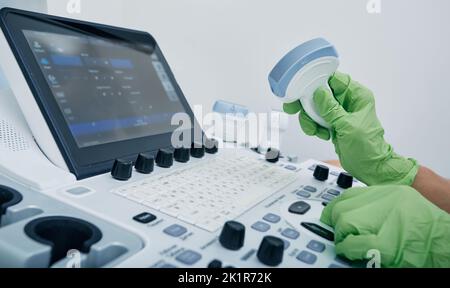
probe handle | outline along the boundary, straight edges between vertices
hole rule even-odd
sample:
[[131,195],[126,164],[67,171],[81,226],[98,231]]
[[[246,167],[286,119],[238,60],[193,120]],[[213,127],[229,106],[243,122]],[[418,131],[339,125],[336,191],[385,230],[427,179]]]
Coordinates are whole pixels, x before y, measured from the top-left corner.
[[[315,103],[314,104],[313,94],[309,95],[305,96],[307,97],[300,97],[299,101],[300,101],[304,110],[308,115],[309,117],[315,121],[319,125],[328,129],[331,129],[331,125],[324,120],[319,114],[317,111]],[[328,89],[332,94],[332,91],[327,82],[323,85],[320,85]]]

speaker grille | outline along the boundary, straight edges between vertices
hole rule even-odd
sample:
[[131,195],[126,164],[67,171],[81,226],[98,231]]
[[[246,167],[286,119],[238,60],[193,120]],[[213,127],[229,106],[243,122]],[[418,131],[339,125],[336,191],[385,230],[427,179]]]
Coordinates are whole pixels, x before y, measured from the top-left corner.
[[0,145],[6,148],[11,151],[18,152],[16,151],[21,151],[29,149],[29,144],[23,135],[8,122],[4,120],[0,120]]

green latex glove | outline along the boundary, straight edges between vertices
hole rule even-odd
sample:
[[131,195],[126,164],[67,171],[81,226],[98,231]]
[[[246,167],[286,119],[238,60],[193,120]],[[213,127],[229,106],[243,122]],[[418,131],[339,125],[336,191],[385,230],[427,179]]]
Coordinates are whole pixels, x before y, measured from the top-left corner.
[[371,91],[360,84],[352,80],[348,75],[337,72],[328,80],[334,96],[326,88],[319,88],[314,95],[314,100],[318,113],[332,126],[330,130],[320,126],[311,119],[304,111],[299,101],[284,105],[284,111],[289,114],[300,113],[299,119],[301,128],[307,135],[316,136],[327,141],[331,137],[343,168],[368,185],[385,184],[398,184],[411,185],[418,171],[419,165],[415,160],[402,157],[393,152],[393,148],[384,140],[384,131],[376,115],[374,96]]
[[414,189],[408,186],[391,185],[389,186],[375,186],[363,188],[351,188],[342,195],[327,205],[322,214],[321,221],[335,228],[336,253],[346,257],[351,260],[361,260],[366,259],[368,250],[376,249],[381,253],[381,267],[450,267],[450,215],[435,206]]

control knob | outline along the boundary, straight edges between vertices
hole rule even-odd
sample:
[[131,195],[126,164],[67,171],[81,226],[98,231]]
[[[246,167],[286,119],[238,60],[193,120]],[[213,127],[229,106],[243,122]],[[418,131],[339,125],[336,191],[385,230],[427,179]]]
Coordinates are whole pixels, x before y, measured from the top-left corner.
[[133,165],[132,161],[125,160],[121,159],[116,159],[113,165],[111,172],[112,177],[117,180],[124,181],[125,181],[131,178]]
[[219,240],[222,246],[230,250],[238,250],[244,245],[245,233],[245,226],[239,222],[233,221],[229,221],[224,224],[222,231],[220,235]]
[[277,266],[282,262],[284,250],[284,241],[278,237],[270,236],[265,236],[262,241],[259,247],[257,254],[258,259],[264,264],[270,266]]
[[337,185],[342,188],[344,189],[348,189],[348,188],[352,187],[353,183],[353,175],[352,177],[349,173],[343,172],[339,174],[337,181]]
[[321,165],[317,165],[315,168],[314,173],[313,175],[316,180],[321,181],[325,181],[328,179],[329,173],[329,169],[327,166]]
[[148,153],[140,153],[138,156],[138,157],[135,164],[135,169],[139,172],[144,174],[148,174],[151,173],[154,169],[154,156]]
[[160,167],[164,168],[168,168],[172,166],[173,164],[173,156],[174,156],[172,151],[168,149],[160,149],[157,154],[156,159],[156,164]]
[[266,161],[270,162],[271,163],[275,163],[279,161],[280,155],[280,151],[278,149],[272,148],[268,148],[266,152],[265,157]]
[[215,139],[207,139],[205,143],[205,149],[206,153],[210,154],[214,154],[218,152],[219,142]]
[[202,158],[205,154],[205,146],[201,144],[196,143],[192,143],[192,145],[190,151],[190,155],[195,158]]
[[178,162],[185,163],[189,161],[190,159],[190,152],[189,148],[179,147],[180,148],[176,148],[174,152],[174,159]]

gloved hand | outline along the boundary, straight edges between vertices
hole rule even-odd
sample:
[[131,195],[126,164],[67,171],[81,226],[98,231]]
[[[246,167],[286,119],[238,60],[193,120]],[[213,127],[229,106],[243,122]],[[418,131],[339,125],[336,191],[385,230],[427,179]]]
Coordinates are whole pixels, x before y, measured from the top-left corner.
[[369,249],[377,249],[381,254],[381,266],[386,267],[450,267],[450,215],[436,207],[422,196],[419,192],[408,186],[390,185],[348,189],[344,194],[327,205],[322,214],[321,221],[335,228],[336,253],[346,257],[351,260],[364,260]]
[[337,72],[328,80],[334,96],[326,88],[319,88],[314,95],[314,100],[318,113],[332,126],[331,130],[321,127],[306,114],[299,101],[284,105],[284,111],[289,114],[295,114],[300,112],[300,124],[306,135],[315,136],[328,141],[331,137],[343,168],[363,182],[368,185],[385,184],[398,184],[411,185],[418,171],[419,165],[415,160],[402,157],[393,152],[393,148],[384,140],[384,131],[377,117],[375,109],[375,101],[372,92],[360,84],[352,80],[348,75]]

